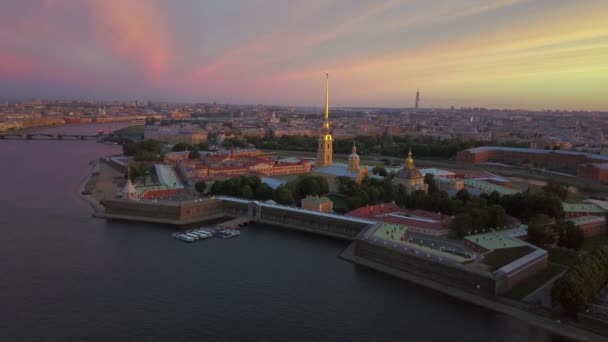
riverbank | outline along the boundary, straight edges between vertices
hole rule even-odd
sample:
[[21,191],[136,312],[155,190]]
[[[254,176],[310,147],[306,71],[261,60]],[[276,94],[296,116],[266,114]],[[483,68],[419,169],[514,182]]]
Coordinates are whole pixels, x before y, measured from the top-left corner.
[[95,190],[96,185],[98,176],[95,175],[96,172],[99,173],[99,167],[100,161],[97,159],[89,162],[89,165],[91,165],[91,169],[87,174],[82,180],[76,191],[79,197],[90,205],[94,212],[95,213],[103,212],[103,207],[99,204],[99,200],[93,196],[93,192],[90,189]]
[[77,190],[79,196],[90,204],[95,214],[103,213],[106,209],[99,203],[107,199],[114,198],[116,193],[119,189],[119,185],[117,182],[118,177],[124,176],[118,171],[107,164],[100,158],[89,162],[91,169],[81,182]]
[[512,305],[506,304],[509,299],[503,299],[504,303],[499,301],[479,296],[423,278],[416,276],[370,260],[356,256],[354,252],[355,247],[355,243],[351,243],[339,256],[339,258],[357,265],[363,266],[416,284],[442,293],[460,300],[516,318],[556,334],[578,341],[605,341],[606,338],[592,332],[564,323],[559,320],[554,320],[547,317],[524,310],[515,306],[518,302],[513,301]]

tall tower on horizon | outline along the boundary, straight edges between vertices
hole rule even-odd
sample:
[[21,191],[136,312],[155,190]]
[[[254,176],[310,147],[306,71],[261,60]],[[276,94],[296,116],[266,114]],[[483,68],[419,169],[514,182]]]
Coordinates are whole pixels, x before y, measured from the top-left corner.
[[418,109],[419,108],[419,104],[420,96],[419,91],[418,89],[416,93],[415,104],[415,109]]
[[318,146],[316,163],[315,167],[322,167],[329,166],[333,164],[333,139],[330,133],[330,126],[328,117],[329,113],[329,100],[328,77],[328,73],[326,73],[326,90],[325,105],[324,122],[322,131],[318,141]]

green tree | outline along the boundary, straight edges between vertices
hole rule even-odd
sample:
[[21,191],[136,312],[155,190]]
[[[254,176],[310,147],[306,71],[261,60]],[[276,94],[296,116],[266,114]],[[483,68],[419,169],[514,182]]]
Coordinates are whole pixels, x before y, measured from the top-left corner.
[[271,199],[273,194],[273,189],[268,185],[264,183],[261,183],[256,187],[254,197],[258,200],[265,201]]
[[577,250],[580,250],[584,241],[584,232],[571,221],[569,220],[558,220],[553,226],[554,231],[558,237],[558,245],[560,246]]
[[186,143],[181,142],[172,146],[171,150],[175,152],[179,152],[188,150],[192,150],[192,146]]
[[355,181],[348,177],[342,176],[338,176],[335,180],[337,184],[337,188],[339,193],[344,195],[347,196],[353,196],[356,191],[358,187]]
[[553,179],[549,179],[547,183],[543,188],[546,192],[552,193],[556,195],[563,201],[565,201],[568,195],[568,187],[558,182],[557,180]]
[[196,149],[200,151],[208,151],[209,149],[209,144],[206,142],[201,142],[196,145]]
[[224,193],[224,182],[218,180],[213,183],[210,190],[210,193],[214,195],[220,195]]
[[499,227],[503,227],[506,223],[507,216],[505,211],[503,207],[495,204],[488,207],[488,221],[487,223],[488,227],[498,229]]
[[555,284],[552,290],[552,297],[554,304],[560,304],[569,312],[574,314],[580,311],[592,301],[598,290],[604,286],[608,280],[608,244],[596,249],[579,259]]
[[253,190],[250,185],[245,185],[242,189],[241,196],[248,199],[252,199],[254,194],[253,191]]
[[273,193],[273,200],[278,203],[281,204],[293,205],[295,202],[294,197],[291,191],[285,186],[279,186]]
[[190,151],[188,155],[188,159],[190,159],[191,160],[200,158],[200,152],[199,152],[195,150],[194,151]]
[[372,169],[372,173],[376,175],[378,175],[382,177],[386,177],[387,173],[387,171],[384,167],[380,166],[376,166]]
[[133,156],[135,160],[140,161],[153,161],[162,160],[163,156],[162,146],[163,146],[161,142],[153,140],[144,140],[137,142],[129,142],[123,145],[123,154],[126,156]]
[[321,192],[321,187],[317,179],[312,177],[307,177],[303,179],[302,180],[300,184],[300,197],[304,198],[305,197],[309,195],[312,196],[316,196],[320,194]]
[[450,228],[461,238],[467,235],[471,234],[472,230],[473,220],[469,213],[461,213],[456,215],[452,221]]
[[551,223],[551,219],[548,215],[544,214],[538,214],[533,217],[530,221],[528,225],[528,238],[531,243],[540,247],[544,247],[551,244],[555,241],[555,233],[552,227]]
[[455,194],[455,198],[465,203],[470,200],[471,196],[467,190],[465,189],[461,189]]
[[436,182],[432,173],[426,173],[424,177],[424,183],[428,185],[428,191],[431,193],[438,191],[438,188]]
[[206,185],[205,181],[201,180],[195,183],[195,188],[198,193],[204,193],[204,192],[206,189]]
[[130,176],[131,179],[133,180],[140,177],[142,175],[139,168],[132,165],[129,165],[130,172],[126,171],[124,174],[124,178],[126,179]]

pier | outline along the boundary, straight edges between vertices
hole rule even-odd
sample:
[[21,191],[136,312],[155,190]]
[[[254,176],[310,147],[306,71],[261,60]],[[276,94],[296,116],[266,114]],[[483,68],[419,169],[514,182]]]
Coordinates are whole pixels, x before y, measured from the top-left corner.
[[248,217],[240,217],[242,218],[237,218],[229,221],[223,222],[217,225],[217,228],[222,229],[236,229],[240,228],[240,227],[251,223],[255,221],[254,220]]

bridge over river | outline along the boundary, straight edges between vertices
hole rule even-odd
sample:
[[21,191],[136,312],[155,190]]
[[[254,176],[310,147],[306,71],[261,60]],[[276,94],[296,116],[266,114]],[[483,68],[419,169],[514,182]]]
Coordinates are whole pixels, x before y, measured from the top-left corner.
[[6,133],[4,134],[0,134],[0,140],[79,140],[97,140],[106,138],[123,139],[132,139],[135,137],[133,135],[107,134],[79,134],[61,133],[63,134],[55,133]]

